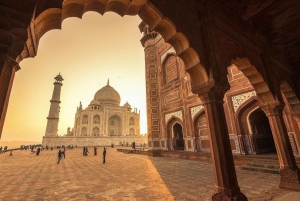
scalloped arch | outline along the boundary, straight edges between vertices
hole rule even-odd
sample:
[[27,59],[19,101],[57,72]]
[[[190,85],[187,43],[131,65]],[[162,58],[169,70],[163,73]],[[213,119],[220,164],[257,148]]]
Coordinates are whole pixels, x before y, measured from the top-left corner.
[[246,57],[242,58],[237,57],[236,59],[231,60],[231,64],[235,65],[239,70],[243,72],[246,78],[247,77],[254,89],[258,98],[259,103],[263,105],[276,102],[270,90],[268,85],[264,80],[262,76],[257,70],[255,66],[254,67]]
[[88,11],[93,11],[102,15],[106,12],[115,12],[121,16],[128,15],[138,15],[145,23],[149,25],[151,29],[156,31],[163,37],[166,42],[171,44],[176,51],[176,53],[183,61],[185,65],[186,71],[190,74],[192,81],[195,85],[199,85],[208,82],[208,76],[206,70],[200,63],[200,58],[198,54],[190,45],[188,38],[182,33],[177,31],[175,24],[170,20],[164,17],[162,13],[154,6],[146,0],[64,0],[62,7],[62,9],[55,8],[46,10],[42,13],[39,16],[34,22],[36,35],[38,40],[48,31],[55,29],[61,29],[61,24],[64,19],[71,17],[81,18],[84,13]]
[[288,102],[291,108],[293,113],[297,114],[299,113],[300,115],[300,102],[298,98],[292,88],[288,83],[287,81],[284,81],[280,83],[280,87],[281,91],[284,95]]

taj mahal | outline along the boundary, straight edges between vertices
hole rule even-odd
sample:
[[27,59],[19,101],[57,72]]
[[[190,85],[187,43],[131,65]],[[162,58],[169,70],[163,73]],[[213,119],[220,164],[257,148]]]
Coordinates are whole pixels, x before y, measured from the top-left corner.
[[59,146],[63,145],[84,146],[107,146],[112,144],[119,145],[123,144],[125,145],[134,142],[138,144],[142,144],[147,143],[147,137],[140,135],[140,113],[136,108],[132,109],[131,105],[127,102],[122,106],[120,106],[121,98],[118,92],[109,84],[109,80],[107,81],[107,85],[103,87],[95,93],[94,98],[86,108],[83,108],[81,102],[76,112],[74,125],[73,129],[68,128],[66,136],[58,136],[58,127],[60,107],[60,95],[63,79],[60,74],[55,77],[54,88],[49,112],[45,135],[42,142],[43,146]]

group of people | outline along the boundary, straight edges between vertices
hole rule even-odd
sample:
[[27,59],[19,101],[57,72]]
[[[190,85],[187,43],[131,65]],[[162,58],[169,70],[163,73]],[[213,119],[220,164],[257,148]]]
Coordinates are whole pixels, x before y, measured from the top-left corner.
[[83,156],[87,156],[89,152],[88,149],[88,147],[83,147]]
[[61,159],[64,158],[65,160],[66,152],[66,148],[63,148],[63,150],[59,149],[58,154],[58,162],[57,163],[59,164]]
[[[83,156],[87,156],[89,152],[88,151],[88,147],[83,147]],[[104,146],[103,153],[103,163],[105,163],[106,152],[106,148]],[[97,147],[94,147],[94,156],[97,156]]]

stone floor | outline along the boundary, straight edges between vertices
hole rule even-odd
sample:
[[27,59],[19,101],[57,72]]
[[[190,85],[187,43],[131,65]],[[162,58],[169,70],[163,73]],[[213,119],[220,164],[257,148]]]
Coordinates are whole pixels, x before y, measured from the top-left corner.
[[[212,167],[211,163],[206,163],[195,161],[177,159],[165,157],[149,157],[144,155],[132,154],[126,154],[116,151],[116,148],[108,148],[107,153],[107,163],[102,165],[102,158],[101,154],[97,156],[90,155],[86,157],[82,156],[82,151],[80,148],[66,151],[66,159],[62,159],[61,163],[57,165],[57,150],[50,151],[42,151],[39,157],[29,151],[14,151],[11,158],[8,153],[0,154],[0,201],[11,201],[18,200],[22,201],[63,200],[69,201],[76,200],[93,200],[97,201],[104,200],[164,200],[185,200],[190,201],[197,200],[201,201],[210,200],[214,189],[214,181]],[[279,175],[237,170],[238,180],[242,192],[247,196],[249,200],[258,201],[280,199],[280,197],[287,195],[290,191],[282,190],[277,188],[279,181]],[[97,150],[102,151],[102,147]]]

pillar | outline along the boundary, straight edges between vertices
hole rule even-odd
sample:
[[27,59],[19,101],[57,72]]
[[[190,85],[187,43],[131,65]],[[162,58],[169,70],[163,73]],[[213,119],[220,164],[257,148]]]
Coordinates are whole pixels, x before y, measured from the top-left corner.
[[246,195],[242,194],[238,185],[234,162],[229,137],[225,115],[223,104],[223,97],[227,90],[223,86],[219,87],[215,85],[214,86],[210,86],[206,86],[195,89],[193,89],[194,94],[196,92],[202,100],[205,106],[204,106],[209,131],[210,147],[211,152],[214,171],[215,185],[215,193],[212,197],[213,201],[229,200],[230,201],[247,201]]
[[283,111],[284,105],[277,103],[266,105],[261,107],[265,112],[267,114],[270,124],[274,140],[279,161],[280,167],[280,177],[281,177],[280,181],[279,188],[293,190],[300,190],[300,173],[295,160],[292,149],[283,117]]
[[293,123],[295,132],[296,142],[298,147],[299,155],[300,153],[300,113],[295,113],[291,115],[293,116],[292,117],[294,121]]
[[142,45],[144,48],[145,53],[146,79],[146,88],[147,108],[148,140],[148,156],[161,156],[161,149],[160,140],[161,140],[160,136],[161,130],[160,123],[159,119],[161,114],[160,109],[160,103],[159,90],[158,92],[159,86],[159,73],[157,61],[156,47],[158,42],[159,41],[155,39],[159,36],[156,32],[152,32],[148,26],[142,22],[140,26],[139,25],[140,29],[144,34],[141,40]]
[[0,56],[0,139],[1,137],[3,128],[9,101],[9,99],[14,79],[15,73],[16,71],[20,69],[19,65],[17,62],[6,56]]

